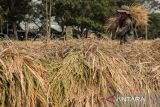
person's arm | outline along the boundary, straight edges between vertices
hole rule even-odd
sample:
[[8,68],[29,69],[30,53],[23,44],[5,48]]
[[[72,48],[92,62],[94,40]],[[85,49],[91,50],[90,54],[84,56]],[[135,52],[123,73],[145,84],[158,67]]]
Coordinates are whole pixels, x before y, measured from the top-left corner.
[[119,28],[117,32],[117,35],[122,36],[126,34],[130,29],[131,23],[130,21],[126,21],[123,27]]

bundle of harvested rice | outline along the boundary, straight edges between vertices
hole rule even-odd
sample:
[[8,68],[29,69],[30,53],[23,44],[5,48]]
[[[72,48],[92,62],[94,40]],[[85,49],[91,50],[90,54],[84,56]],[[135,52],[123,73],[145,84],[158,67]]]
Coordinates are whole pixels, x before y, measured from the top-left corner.
[[148,17],[149,12],[148,9],[145,8],[145,7],[138,5],[133,5],[131,6],[130,7],[130,12],[132,17],[136,24],[136,26],[144,26],[148,25],[149,15]]
[[106,31],[111,31],[115,30],[118,26],[117,27],[118,22],[117,24],[118,20],[119,17],[117,17],[113,16],[115,17],[110,17],[106,22],[104,27]]
[[[46,96],[45,91],[44,93],[46,84],[44,79],[42,78],[42,74],[43,76],[45,75],[44,72],[47,71],[43,69],[42,64],[38,63],[41,61],[37,60],[35,62],[35,58],[27,54],[30,54],[22,51],[19,51],[18,47],[17,49],[15,44],[10,44],[14,47],[12,49],[11,45],[10,48],[5,48],[8,47],[8,43],[5,43],[5,47],[1,47],[0,50],[2,50],[0,53],[0,89],[2,93],[0,95],[0,106],[3,107],[7,107],[5,106],[11,107],[15,107],[16,105],[20,107],[24,107],[24,105],[28,107],[36,105],[34,104],[37,103],[41,103],[42,105],[46,104],[46,100],[44,96]],[[1,84],[2,82],[2,86]]]

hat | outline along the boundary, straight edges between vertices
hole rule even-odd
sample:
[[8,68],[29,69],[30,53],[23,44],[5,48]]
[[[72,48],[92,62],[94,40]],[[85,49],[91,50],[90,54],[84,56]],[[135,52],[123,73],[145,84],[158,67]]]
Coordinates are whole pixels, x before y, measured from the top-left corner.
[[130,14],[130,11],[128,6],[124,5],[122,5],[120,10],[116,10],[120,13],[123,13]]

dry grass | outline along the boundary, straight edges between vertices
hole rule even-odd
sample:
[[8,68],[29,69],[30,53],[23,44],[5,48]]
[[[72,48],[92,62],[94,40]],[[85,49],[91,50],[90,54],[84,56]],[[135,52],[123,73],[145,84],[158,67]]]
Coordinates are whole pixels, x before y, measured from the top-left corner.
[[104,29],[107,31],[112,31],[116,30],[118,26],[118,22],[119,20],[118,19],[120,18],[113,16],[115,17],[111,17],[105,22]]
[[130,7],[130,12],[133,19],[136,23],[136,26],[144,26],[148,25],[149,17],[149,10],[146,8],[142,6],[138,5],[133,5],[131,6]]
[[[158,106],[158,99],[156,103],[155,100],[160,98],[156,96],[160,91],[160,40],[150,41],[138,41],[131,45],[119,45],[118,41],[102,40],[71,40],[69,41],[55,41],[45,44],[42,42],[17,42],[5,41],[0,43],[0,85],[2,85],[1,90],[0,99],[2,107],[71,107],[96,107],[117,106],[124,107],[124,103],[122,102],[113,104],[104,100],[109,96],[114,94],[118,95],[135,94],[146,94],[150,95],[155,92],[150,101],[144,102],[151,107]],[[141,107],[145,106],[143,103]],[[139,107],[138,105],[135,106]]]

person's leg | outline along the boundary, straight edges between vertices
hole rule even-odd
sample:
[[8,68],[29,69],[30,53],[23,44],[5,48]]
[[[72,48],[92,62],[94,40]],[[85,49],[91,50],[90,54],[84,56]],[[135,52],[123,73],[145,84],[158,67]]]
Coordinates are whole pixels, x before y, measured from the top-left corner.
[[124,35],[124,44],[125,44],[129,42],[128,39],[128,35]]
[[124,36],[121,36],[120,39],[120,45],[121,45],[125,43],[124,38]]
[[132,35],[126,35],[125,39],[126,43],[131,44],[134,40],[134,36]]

